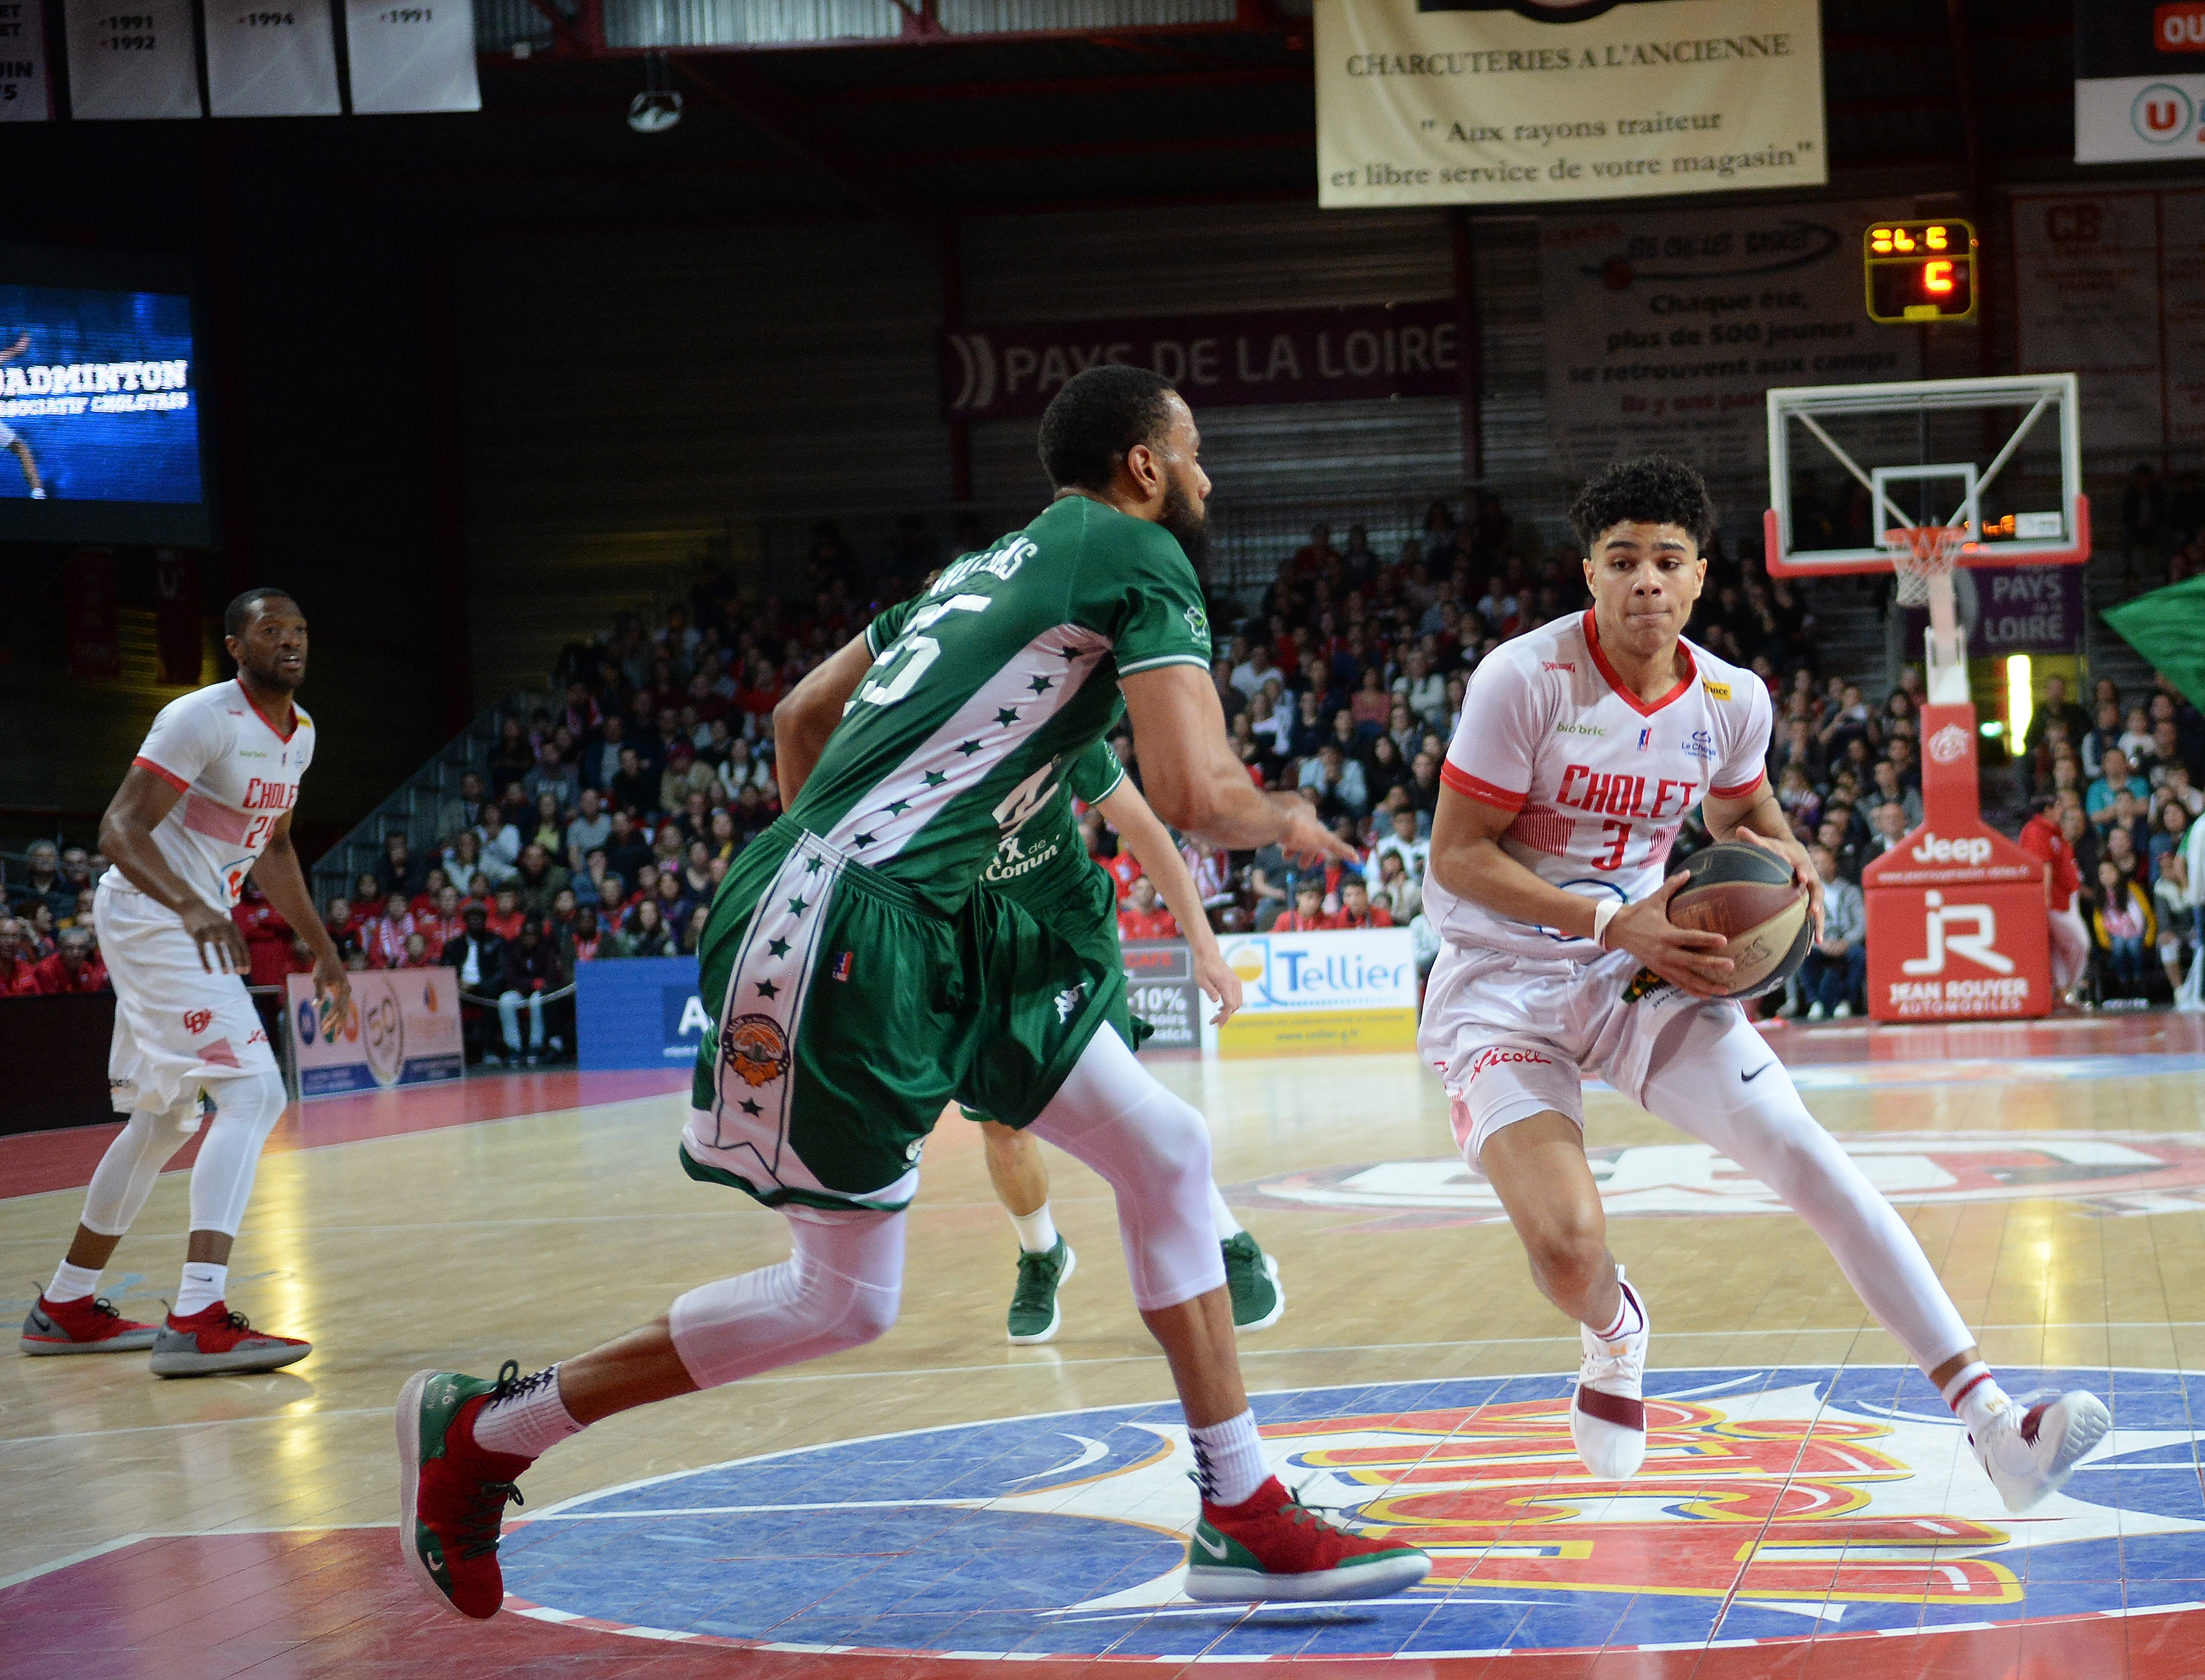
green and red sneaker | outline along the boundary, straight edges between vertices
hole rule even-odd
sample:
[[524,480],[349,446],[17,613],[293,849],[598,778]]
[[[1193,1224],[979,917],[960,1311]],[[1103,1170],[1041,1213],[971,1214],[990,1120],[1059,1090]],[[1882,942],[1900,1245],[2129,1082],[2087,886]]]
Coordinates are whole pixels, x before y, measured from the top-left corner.
[[504,1506],[524,1503],[514,1481],[534,1461],[524,1457],[485,1451],[474,1444],[472,1424],[485,1404],[515,1387],[519,1365],[508,1360],[494,1382],[450,1372],[424,1371],[415,1374],[401,1390],[395,1412],[401,1505],[398,1537],[409,1570],[459,1613],[474,1619],[487,1619],[497,1613],[504,1597],[497,1552]]
[[1273,1476],[1246,1501],[1231,1507],[1204,1501],[1189,1547],[1189,1567],[1184,1591],[1192,1599],[1209,1600],[1320,1600],[1378,1598],[1399,1593],[1423,1581],[1430,1568],[1430,1558],[1419,1549],[1354,1535],[1300,1502]]

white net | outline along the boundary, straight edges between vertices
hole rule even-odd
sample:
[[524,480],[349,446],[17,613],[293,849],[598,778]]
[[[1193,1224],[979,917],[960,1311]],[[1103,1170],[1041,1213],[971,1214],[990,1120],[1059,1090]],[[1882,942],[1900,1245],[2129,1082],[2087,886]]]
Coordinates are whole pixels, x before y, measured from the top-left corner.
[[1969,535],[1967,527],[1925,525],[1897,528],[1883,532],[1883,542],[1893,560],[1897,579],[1896,601],[1901,606],[1925,606],[1929,603],[1931,581],[1937,577],[1950,577]]

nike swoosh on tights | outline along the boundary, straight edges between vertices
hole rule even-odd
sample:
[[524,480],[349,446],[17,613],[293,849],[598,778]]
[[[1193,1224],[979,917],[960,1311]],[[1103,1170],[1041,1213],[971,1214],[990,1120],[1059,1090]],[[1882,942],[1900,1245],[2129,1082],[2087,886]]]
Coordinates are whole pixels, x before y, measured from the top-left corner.
[[1750,1073],[1740,1072],[1741,1083],[1750,1083],[1770,1068],[1777,1065],[1774,1060]]
[[1192,1535],[1193,1541],[1209,1555],[1221,1561],[1228,1556],[1228,1548],[1221,1542],[1213,1547],[1204,1537],[1198,1528]]

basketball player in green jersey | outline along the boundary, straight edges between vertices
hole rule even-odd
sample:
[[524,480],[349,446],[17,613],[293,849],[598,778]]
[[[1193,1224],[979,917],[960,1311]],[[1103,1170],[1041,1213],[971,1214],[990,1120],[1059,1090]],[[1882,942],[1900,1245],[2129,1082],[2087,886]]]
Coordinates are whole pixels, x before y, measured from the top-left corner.
[[[1005,836],[983,876],[984,888],[1013,898],[1043,927],[1082,950],[1098,968],[1120,961],[1115,883],[1088,856],[1073,814],[1073,801],[1099,808],[1156,886],[1189,941],[1198,985],[1221,1009],[1212,1023],[1219,1025],[1239,1006],[1241,983],[1225,962],[1191,876],[1168,830],[1158,821],[1109,745],[1099,740],[1071,765],[1047,804],[1017,832]],[[1021,1253],[1006,1330],[1013,1344],[1047,1343],[1061,1327],[1059,1291],[1076,1270],[1077,1254],[1056,1230],[1049,1208],[1049,1172],[1038,1144],[1026,1131],[968,1106],[962,1112],[982,1126],[991,1183],[1016,1229]],[[1212,1183],[1209,1202],[1224,1263],[1235,1331],[1266,1329],[1281,1315],[1285,1299],[1275,1263],[1239,1223]],[[894,644],[913,612],[924,609],[924,594],[880,613],[864,634],[877,657]],[[822,719],[837,716],[850,698],[822,682],[784,714],[793,733],[801,709],[810,705]],[[785,807],[801,794],[792,774],[811,761],[801,746],[776,740],[776,765]],[[1110,1024],[1136,1049],[1151,1030],[1124,1006],[1122,992]]]
[[1156,1082],[1108,1023],[1126,984],[1117,957],[1100,965],[1005,894],[982,889],[989,864],[1054,798],[1064,770],[1103,736],[1124,698],[1157,815],[1211,843],[1240,850],[1276,844],[1301,859],[1346,855],[1302,799],[1257,790],[1229,746],[1210,675],[1209,626],[1188,543],[1199,546],[1208,486],[1192,413],[1161,379],[1138,369],[1102,365],[1078,375],[1050,403],[1039,442],[1056,498],[1030,525],[948,568],[885,650],[855,638],[813,675],[850,698],[830,727],[792,729],[800,796],[734,863],[718,894],[699,948],[699,990],[718,1027],[700,1058],[679,1159],[691,1176],[738,1189],[784,1214],[794,1251],[782,1265],[692,1288],[653,1322],[523,1379],[512,1362],[496,1383],[444,1370],[416,1373],[396,1404],[401,1554],[415,1579],[457,1613],[487,1618],[503,1600],[496,1550],[502,1509],[536,1456],[602,1418],[873,1341],[892,1325],[900,1303],[906,1220],[926,1137],[953,1097],[1066,1149],[1112,1184],[1135,1303],[1164,1351],[1183,1410],[1199,1490],[1184,1589],[1194,1598],[1329,1600],[1395,1594],[1424,1578],[1430,1560],[1415,1548],[1352,1533],[1297,1502],[1269,1472],[1239,1374],[1221,1257],[1210,1218],[1208,1133],[1199,1113]]

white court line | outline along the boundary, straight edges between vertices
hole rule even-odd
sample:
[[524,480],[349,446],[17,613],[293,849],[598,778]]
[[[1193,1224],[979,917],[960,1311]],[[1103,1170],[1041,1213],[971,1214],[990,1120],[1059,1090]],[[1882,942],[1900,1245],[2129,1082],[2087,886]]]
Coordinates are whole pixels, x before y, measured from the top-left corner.
[[[746,1387],[957,1375],[1049,1373],[1080,1367],[1164,1363],[1162,1353],[1073,1359],[1043,1358],[1001,1364],[921,1368],[892,1368],[743,1379]],[[1576,1345],[1572,1338],[1556,1336],[1324,1345],[1288,1348],[1241,1348],[1241,1359],[1514,1346]],[[15,1437],[0,1438],[0,1449],[45,1442],[264,1422],[357,1416],[389,1416],[391,1406],[341,1409]],[[1664,1341],[1842,1336],[1882,1333],[1877,1326],[1865,1325],[1790,1329],[1664,1332]],[[2205,1321],[2034,1322],[1976,1326],[1978,1332],[2205,1328]],[[1483,1378],[1467,1374],[1451,1380],[1476,1380]]]
[[0,1578],[0,1591],[45,1575],[116,1551],[152,1536],[139,1533],[132,1533]]

